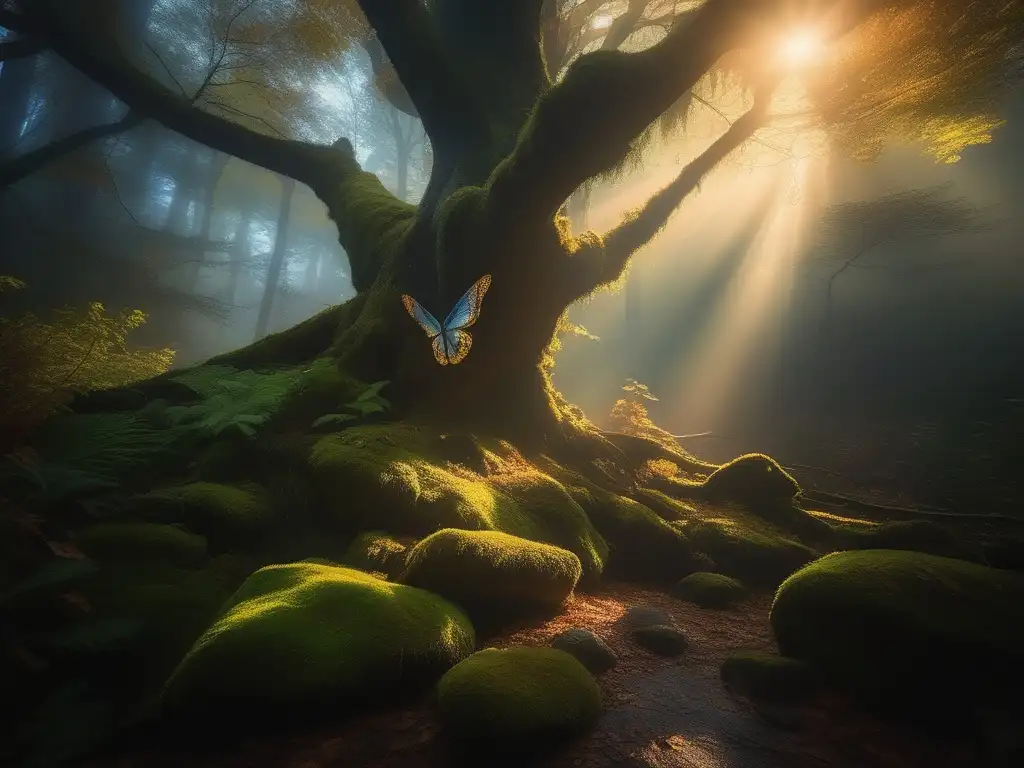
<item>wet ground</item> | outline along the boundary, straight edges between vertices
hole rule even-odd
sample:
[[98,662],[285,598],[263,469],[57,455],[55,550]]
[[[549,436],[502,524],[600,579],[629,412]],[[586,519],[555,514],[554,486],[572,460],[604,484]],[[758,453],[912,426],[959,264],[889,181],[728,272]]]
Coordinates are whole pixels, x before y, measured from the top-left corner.
[[[719,666],[733,649],[774,649],[768,618],[770,595],[753,596],[730,611],[703,610],[657,591],[610,583],[600,594],[575,596],[565,613],[539,626],[503,632],[487,641],[488,645],[545,644],[557,633],[571,626],[588,628],[607,641],[619,656],[618,666],[600,678],[607,711],[596,731],[554,755],[516,764],[552,768],[809,768],[958,768],[985,764],[978,754],[953,742],[939,743],[907,730],[877,722],[837,700],[824,699],[801,711],[763,710],[726,690],[719,678]],[[286,736],[269,734],[227,750],[195,754],[153,747],[90,763],[89,768],[434,768],[452,765],[454,758],[434,717],[429,698],[395,711],[364,716]],[[620,621],[627,607],[641,603],[655,604],[667,611],[689,637],[691,646],[685,655],[673,659],[657,658],[634,644]],[[493,760],[476,758],[467,762],[473,766],[491,766]]]

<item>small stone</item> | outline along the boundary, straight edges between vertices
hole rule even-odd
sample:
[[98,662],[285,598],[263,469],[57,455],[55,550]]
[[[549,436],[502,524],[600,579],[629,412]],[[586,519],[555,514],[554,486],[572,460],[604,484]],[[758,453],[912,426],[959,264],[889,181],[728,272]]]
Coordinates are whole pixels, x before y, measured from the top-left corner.
[[579,661],[593,674],[597,675],[607,671],[615,666],[618,660],[613,650],[600,638],[590,631],[582,628],[571,628],[556,636],[552,641],[552,646],[557,649],[562,650],[572,655]]
[[648,604],[641,604],[630,607],[625,613],[624,620],[627,626],[632,630],[637,630],[642,628],[658,626],[671,626],[674,622],[667,613],[656,606]]
[[633,631],[633,636],[637,643],[646,649],[659,655],[668,656],[678,656],[687,649],[689,642],[685,634],[676,627],[667,625],[653,625],[639,628]]

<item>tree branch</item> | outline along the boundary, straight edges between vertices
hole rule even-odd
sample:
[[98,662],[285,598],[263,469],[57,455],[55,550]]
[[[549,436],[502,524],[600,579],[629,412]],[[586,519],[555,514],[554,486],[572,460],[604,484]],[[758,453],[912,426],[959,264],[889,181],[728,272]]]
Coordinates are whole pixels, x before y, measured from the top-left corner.
[[629,0],[627,8],[625,12],[616,17],[608,29],[601,46],[602,50],[616,50],[632,33],[651,0]]
[[432,142],[438,167],[449,168],[457,156],[482,142],[487,134],[484,123],[472,107],[468,92],[457,73],[448,63],[441,48],[434,23],[424,5],[418,0],[359,0],[359,4],[409,96]]
[[665,225],[672,214],[681,203],[722,160],[752,136],[757,129],[766,123],[771,89],[767,88],[759,96],[750,110],[731,124],[727,131],[699,156],[685,166],[672,182],[648,200],[643,207],[629,216],[603,238],[603,244],[583,249],[567,259],[572,278],[565,283],[571,289],[571,300],[579,299],[596,289],[620,279],[633,254],[653,238]]
[[369,57],[374,78],[378,89],[395,108],[413,117],[419,116],[415,106],[406,89],[388,62],[382,46],[377,36],[371,33],[361,39],[360,43]]
[[[486,115],[486,120],[498,147],[495,162],[509,150],[541,93],[549,86],[550,81],[541,50],[541,16],[543,0],[489,0],[483,3],[478,0],[432,0],[430,7],[440,43],[453,66],[463,77],[467,95]],[[490,173],[493,163],[484,172]]]
[[10,41],[0,42],[0,63],[16,59],[23,58],[37,54],[48,48],[48,46],[45,41],[37,38],[27,37]]
[[144,118],[136,112],[130,111],[123,117],[114,123],[91,126],[19,156],[8,162],[0,164],[0,190],[5,188],[38,171],[50,163],[98,139],[109,137],[130,129],[141,123]]
[[[537,220],[549,219],[581,183],[615,167],[627,153],[635,139],[685,92],[689,91],[723,54],[742,44],[759,41],[771,31],[775,13],[784,6],[785,0],[708,0],[699,9],[684,16],[659,43],[641,52],[597,51],[582,56],[571,65],[561,83],[542,97],[522,133],[515,151],[495,171],[490,181],[493,205],[514,208]],[[842,34],[882,4],[881,0],[818,0],[813,7],[827,11],[836,5],[842,12],[829,15],[826,26],[829,34]]]
[[375,175],[361,171],[350,143],[344,138],[329,147],[267,136],[195,107],[189,99],[174,92],[133,66],[112,40],[104,36],[92,36],[83,22],[88,16],[88,7],[46,0],[34,0],[32,24],[41,29],[56,53],[91,79],[107,88],[138,114],[157,120],[166,127],[200,143],[308,185],[326,205],[339,230],[339,240],[351,261],[353,283],[358,291],[370,286],[383,261],[383,249],[393,247],[394,237],[400,237],[415,216],[415,207],[399,200],[386,190]]

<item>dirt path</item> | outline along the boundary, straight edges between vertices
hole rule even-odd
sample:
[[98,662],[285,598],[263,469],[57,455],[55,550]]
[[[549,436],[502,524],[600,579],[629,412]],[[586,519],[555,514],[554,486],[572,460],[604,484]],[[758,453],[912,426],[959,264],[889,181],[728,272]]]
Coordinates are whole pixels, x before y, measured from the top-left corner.
[[[957,768],[978,765],[978,756],[948,744],[928,743],[914,734],[875,722],[846,708],[841,702],[825,700],[801,712],[768,712],[732,695],[720,682],[718,670],[728,652],[737,648],[774,649],[768,620],[769,596],[754,596],[728,612],[703,610],[656,591],[612,583],[598,595],[576,596],[564,614],[538,627],[510,631],[484,641],[491,646],[546,644],[556,633],[573,626],[589,628],[607,641],[620,657],[618,666],[600,678],[607,710],[597,730],[565,750],[533,763],[540,768],[815,768]],[[362,716],[347,722],[289,736],[268,736],[235,746],[230,752],[195,754],[171,753],[159,747],[89,764],[89,768],[276,768],[440,768],[454,763],[431,711],[429,699],[396,711]],[[620,620],[628,605],[652,603],[667,611],[690,637],[691,649],[677,660],[655,657],[633,644]]]

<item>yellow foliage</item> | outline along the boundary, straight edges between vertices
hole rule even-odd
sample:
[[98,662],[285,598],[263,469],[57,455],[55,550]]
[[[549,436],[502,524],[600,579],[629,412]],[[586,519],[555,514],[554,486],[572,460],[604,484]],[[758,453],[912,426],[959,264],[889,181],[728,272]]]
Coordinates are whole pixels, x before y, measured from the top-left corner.
[[[31,429],[56,409],[67,403],[75,393],[119,386],[164,373],[171,364],[174,354],[172,349],[130,350],[125,342],[128,333],[145,323],[146,315],[137,309],[109,316],[101,303],[92,303],[83,309],[65,308],[55,311],[48,322],[29,312],[9,317],[0,317],[0,432],[4,433],[5,443]],[[24,282],[0,275],[0,290],[24,288]]]
[[956,162],[965,147],[990,142],[992,132],[1003,124],[998,115],[1002,100],[1012,91],[1013,78],[1009,71],[1024,42],[1024,4],[1016,0],[979,0],[968,3],[923,1],[876,13],[842,41],[834,64],[823,68],[809,84],[809,92],[825,127],[843,149],[858,158],[873,159],[892,139],[919,143],[940,162]]
[[646,400],[657,401],[656,397],[651,394],[647,386],[630,378],[623,389],[628,395],[618,400],[613,407],[610,417],[615,428],[623,433],[651,439],[663,444],[678,448],[672,435],[655,424],[649,416],[645,402]]

